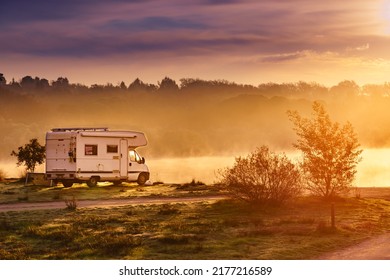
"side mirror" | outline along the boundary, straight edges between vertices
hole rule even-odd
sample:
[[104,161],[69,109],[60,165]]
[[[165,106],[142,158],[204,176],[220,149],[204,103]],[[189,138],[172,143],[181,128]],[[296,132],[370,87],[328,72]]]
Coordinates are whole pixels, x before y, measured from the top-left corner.
[[141,162],[143,165],[145,162],[145,158],[143,156]]

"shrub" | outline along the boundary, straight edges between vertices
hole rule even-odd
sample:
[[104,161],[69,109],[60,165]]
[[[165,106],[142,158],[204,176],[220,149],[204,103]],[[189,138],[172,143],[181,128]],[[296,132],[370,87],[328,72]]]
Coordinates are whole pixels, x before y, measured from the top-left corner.
[[180,214],[180,210],[168,204],[163,204],[160,209],[158,213],[160,215],[171,215]]
[[236,158],[233,168],[228,168],[221,172],[222,178],[222,183],[233,197],[246,201],[250,203],[273,204],[279,205],[296,196],[301,193],[300,178],[300,171],[284,154],[280,155],[270,152],[268,147],[263,146],[246,157],[240,157]]
[[78,205],[77,202],[77,201],[73,195],[72,198],[73,199],[65,199],[64,202],[65,200],[66,209],[73,211],[75,211],[76,210]]
[[0,215],[0,230],[3,231],[12,230],[13,228],[13,227],[10,220],[9,216],[7,214],[4,214]]
[[0,182],[1,182],[5,179],[5,175],[4,171],[0,169]]
[[188,183],[182,184],[177,187],[178,190],[184,190],[188,189],[195,190],[205,190],[207,189],[207,185],[203,182],[198,180],[199,181],[195,181],[195,179],[192,179],[192,181]]

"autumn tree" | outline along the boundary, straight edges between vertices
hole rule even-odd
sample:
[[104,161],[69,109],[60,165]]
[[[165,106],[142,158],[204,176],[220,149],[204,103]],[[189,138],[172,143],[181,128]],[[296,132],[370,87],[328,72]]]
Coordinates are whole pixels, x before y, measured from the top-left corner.
[[357,165],[361,159],[360,155],[362,152],[352,125],[348,121],[344,126],[332,121],[323,106],[318,102],[314,102],[312,107],[313,109],[313,119],[305,118],[295,111],[288,111],[288,115],[294,126],[298,139],[294,146],[302,152],[303,156],[303,160],[301,165],[307,189],[312,193],[327,198],[332,198],[347,193],[352,185],[355,178]]
[[167,92],[171,93],[178,92],[179,88],[179,87],[176,82],[176,81],[168,77],[165,77],[162,81],[158,83],[159,87],[159,91]]
[[137,78],[131,83],[130,84],[128,88],[130,91],[137,92],[151,92],[156,90],[157,88],[157,86],[152,84],[149,84],[145,83],[138,78]]
[[64,77],[58,77],[56,81],[52,81],[52,83],[51,84],[53,89],[61,91],[65,91],[69,89],[70,88],[70,84],[68,78]]
[[4,78],[4,74],[2,73],[0,73],[0,86],[5,85],[6,85],[6,81],[7,83],[5,76]]
[[34,89],[36,85],[35,82],[35,80],[30,76],[24,76],[21,80],[20,84],[22,88],[27,89]]
[[341,82],[337,85],[330,88],[330,94],[334,96],[332,97],[338,98],[345,99],[357,97],[360,92],[360,87],[353,81],[346,80]]
[[18,162],[17,163],[18,166],[22,165],[22,164],[26,166],[27,171],[35,172],[34,171],[37,164],[41,164],[44,162],[45,156],[45,146],[40,145],[37,139],[33,138],[35,139],[31,139],[29,143],[19,147],[17,152],[12,150],[11,155],[17,157]]
[[284,154],[278,154],[271,152],[267,146],[262,146],[246,157],[240,157],[236,158],[234,166],[226,169],[221,172],[222,179],[222,183],[230,194],[234,197],[253,204],[271,204],[275,205],[282,204],[298,195],[301,191],[300,176],[300,172],[297,166],[292,163]]
[[119,85],[119,88],[122,90],[127,90],[127,88],[123,80]]

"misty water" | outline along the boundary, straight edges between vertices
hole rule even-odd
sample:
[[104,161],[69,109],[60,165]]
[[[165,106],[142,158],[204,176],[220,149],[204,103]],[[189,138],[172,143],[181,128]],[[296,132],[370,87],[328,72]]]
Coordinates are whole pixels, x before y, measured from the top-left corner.
[[[154,160],[150,160],[149,164],[151,171],[152,180],[175,183],[189,182],[193,179],[201,181],[208,184],[212,184],[218,182],[218,170],[234,165],[234,157],[221,156],[219,157],[203,157],[181,158],[175,158]],[[358,164],[355,185],[361,187],[390,187],[390,149],[365,149],[362,154],[362,161]],[[286,154],[290,159],[295,160],[299,158],[299,153],[291,152]]]
[[[150,169],[152,182],[177,183],[187,183],[193,180],[203,182],[207,184],[213,184],[218,182],[219,178],[219,170],[232,166],[235,160],[235,156],[206,156],[202,157],[192,157],[164,158],[156,159],[147,157],[146,162]],[[390,149],[364,149],[362,156],[362,160],[358,165],[355,185],[361,187],[386,187],[390,186]],[[0,169],[4,171],[7,177],[18,177],[22,172],[22,167],[16,168],[15,163],[7,162],[8,163],[0,162]],[[286,153],[290,159],[295,160],[299,158],[299,153],[295,152]],[[44,166],[40,166],[36,172],[44,172]],[[245,154],[240,156],[247,156]]]

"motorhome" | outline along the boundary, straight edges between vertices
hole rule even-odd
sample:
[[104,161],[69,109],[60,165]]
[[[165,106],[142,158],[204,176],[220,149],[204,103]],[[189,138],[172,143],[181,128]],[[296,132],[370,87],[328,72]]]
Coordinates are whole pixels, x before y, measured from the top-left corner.
[[56,183],[61,183],[66,187],[70,187],[75,183],[79,183],[86,182],[89,187],[95,187],[99,181],[108,181],[117,184],[124,182],[136,182],[140,185],[144,185],[149,179],[150,174],[144,158],[140,156],[136,150],[139,147],[147,145],[147,139],[143,132],[129,131],[112,131],[107,128],[55,128],[46,133],[46,178]]

